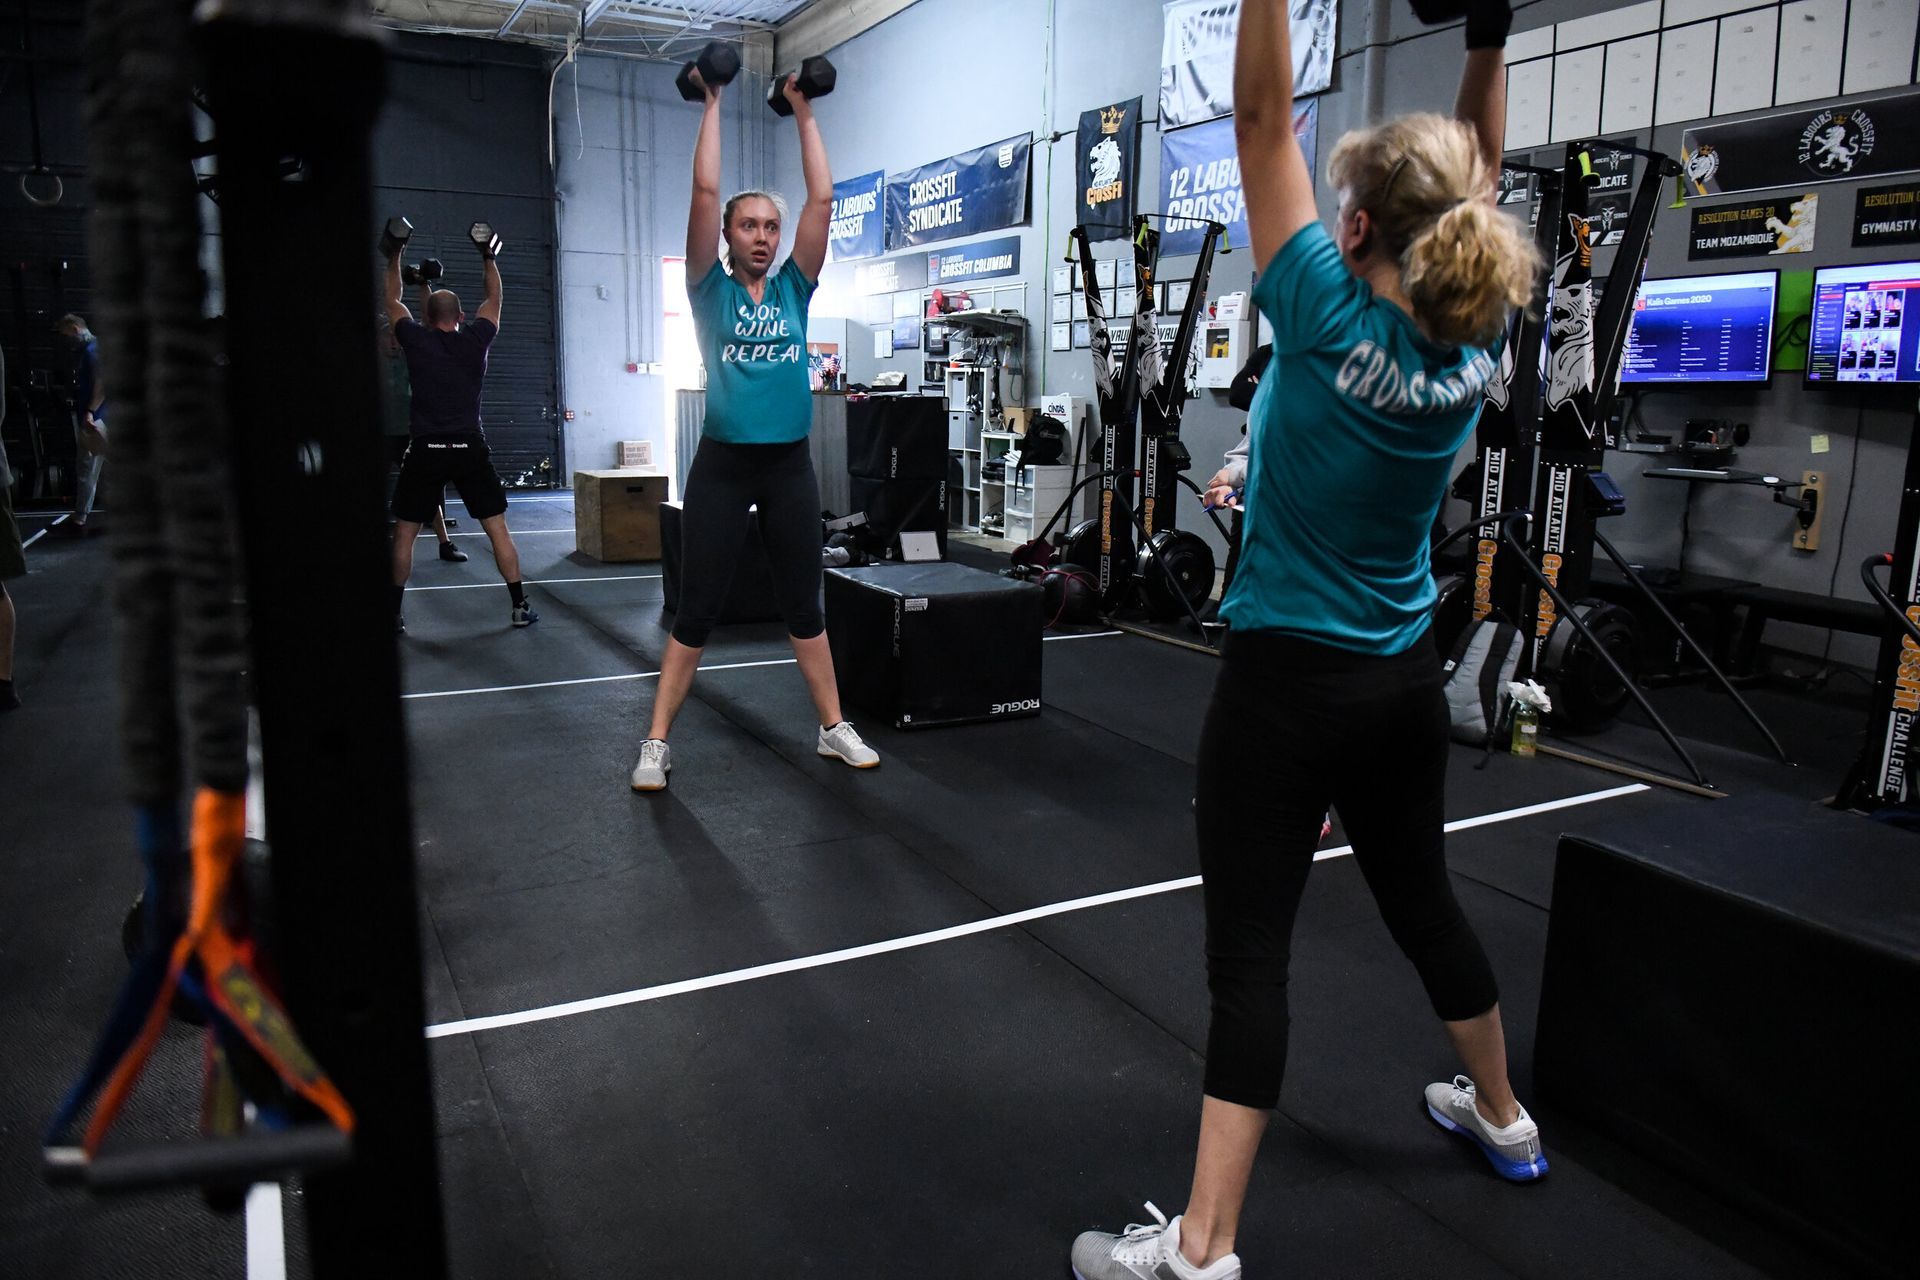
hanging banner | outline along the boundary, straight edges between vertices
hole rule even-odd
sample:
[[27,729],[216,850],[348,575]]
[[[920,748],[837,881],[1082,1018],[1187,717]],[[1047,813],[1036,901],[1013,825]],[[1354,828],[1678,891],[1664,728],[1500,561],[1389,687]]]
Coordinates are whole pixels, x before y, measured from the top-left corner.
[[854,269],[854,291],[860,295],[888,294],[925,288],[928,282],[925,255],[913,254],[866,263]]
[[[1623,239],[1632,203],[1639,161],[1633,153],[1596,147],[1589,151],[1596,182],[1589,190],[1589,220],[1592,225],[1593,248],[1617,246]],[[1628,137],[1607,140],[1632,144],[1635,139]]]
[[1032,134],[1027,134],[888,177],[886,189],[886,243],[891,250],[975,235],[1022,224],[1026,220]]
[[[1233,113],[1233,65],[1241,0],[1165,0],[1159,107],[1160,128],[1164,131],[1209,121]],[[1331,83],[1339,0],[1289,0],[1295,95],[1301,96],[1323,92]]]
[[1081,113],[1077,138],[1077,221],[1089,227],[1089,239],[1094,242],[1127,238],[1131,233],[1138,168],[1138,145],[1142,99],[1136,96],[1131,101]]
[[1783,197],[1715,207],[1692,207],[1688,257],[1692,260],[1811,252],[1817,227],[1818,193],[1807,193],[1798,197]]
[[1018,275],[1020,271],[1020,239],[1017,235],[1005,237],[929,254],[927,258],[927,279],[936,287]]
[[[1161,135],[1162,210],[1168,217],[1218,221],[1228,226],[1227,242],[1241,248],[1248,244],[1247,214],[1238,151],[1231,117]],[[1169,222],[1163,229],[1162,256],[1181,256],[1199,252],[1205,229],[1196,223]],[[1293,124],[1311,174],[1317,167],[1317,100],[1296,105]]]
[[1725,124],[1706,124],[1684,130],[1681,155],[1690,195],[1724,194],[1812,183],[1863,179],[1920,170],[1920,93],[1869,101],[1818,107]]
[[885,252],[885,222],[882,204],[885,180],[884,170],[834,184],[827,262],[847,261],[875,257]]
[[1920,242],[1920,184],[1907,184],[1860,189],[1857,195],[1852,240],[1853,247],[1906,244]]

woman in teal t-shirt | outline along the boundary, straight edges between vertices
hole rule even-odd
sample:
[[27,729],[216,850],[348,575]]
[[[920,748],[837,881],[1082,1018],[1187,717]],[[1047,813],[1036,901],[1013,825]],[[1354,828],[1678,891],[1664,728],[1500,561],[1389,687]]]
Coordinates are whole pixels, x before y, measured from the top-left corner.
[[[1506,0],[1469,0],[1465,23],[1467,56],[1453,118],[1418,114],[1344,136],[1327,169],[1340,204],[1332,231],[1320,223],[1312,178],[1292,129],[1292,56],[1286,0],[1243,0],[1235,68],[1235,122],[1258,277],[1253,299],[1274,328],[1273,357],[1253,403],[1242,551],[1222,612],[1231,627],[1197,755],[1195,813],[1204,891],[1210,1020],[1198,1154],[1185,1214],[1116,1235],[1088,1232],[1073,1245],[1073,1267],[1082,1280],[1239,1280],[1236,1229],[1268,1111],[1277,1105],[1287,1049],[1289,964],[1293,927],[1329,803],[1338,811],[1369,889],[1469,1073],[1426,1088],[1423,1102],[1435,1123],[1472,1141],[1504,1178],[1527,1182],[1547,1172],[1537,1127],[1511,1093],[1494,973],[1452,892],[1442,847],[1449,718],[1429,625],[1433,596],[1427,541],[1457,451],[1471,432],[1496,363],[1490,352],[1513,309],[1529,301],[1538,259],[1518,226],[1493,207],[1506,116],[1503,47],[1512,16]],[[1340,1115],[1301,1118],[1312,1129],[1339,1127]]]
[[756,507],[777,600],[790,631],[792,648],[819,715],[818,754],[862,769],[877,766],[879,757],[843,718],[821,607],[822,565],[819,491],[809,451],[812,410],[806,355],[808,307],[825,259],[832,203],[831,167],[811,105],[790,75],[783,89],[799,131],[807,198],[795,225],[792,252],[783,266],[773,271],[787,209],[779,196],[763,191],[742,192],[721,204],[720,89],[705,85],[704,111],[694,159],[686,258],[688,293],[708,384],[702,440],[688,473],[681,524],[683,560],[675,624],[662,658],[650,730],[630,779],[634,791],[664,790],[671,765],[667,739],[732,582],[745,540],[750,508]]

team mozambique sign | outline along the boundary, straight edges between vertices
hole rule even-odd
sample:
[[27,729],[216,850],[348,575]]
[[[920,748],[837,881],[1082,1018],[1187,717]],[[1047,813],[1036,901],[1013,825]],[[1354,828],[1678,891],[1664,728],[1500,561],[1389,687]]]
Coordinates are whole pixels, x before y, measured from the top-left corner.
[[1726,124],[1703,124],[1683,131],[1682,158],[1688,190],[1695,195],[1724,194],[1813,183],[1863,179],[1920,170],[1920,94],[1909,94],[1867,101],[1815,107]]
[[1811,252],[1816,234],[1819,194],[1811,193],[1708,208],[1693,208],[1688,258],[1702,259]]

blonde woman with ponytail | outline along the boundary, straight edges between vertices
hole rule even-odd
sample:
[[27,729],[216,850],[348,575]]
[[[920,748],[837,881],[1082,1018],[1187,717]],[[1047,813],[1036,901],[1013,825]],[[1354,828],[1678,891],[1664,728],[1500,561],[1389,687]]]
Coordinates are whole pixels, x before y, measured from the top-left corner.
[[1537,258],[1518,228],[1493,207],[1505,117],[1503,47],[1512,16],[1505,0],[1475,0],[1466,17],[1467,55],[1454,116],[1414,115],[1348,135],[1333,149],[1327,175],[1340,200],[1334,227],[1320,224],[1311,175],[1292,132],[1292,56],[1286,0],[1242,0],[1235,73],[1236,128],[1258,277],[1253,299],[1274,328],[1273,358],[1252,406],[1245,525],[1237,574],[1220,611],[1231,627],[1199,750],[1195,811],[1205,899],[1211,1016],[1196,1167],[1185,1214],[1113,1234],[1088,1232],[1075,1241],[1071,1263],[1080,1280],[1239,1280],[1236,1229],[1268,1111],[1278,1104],[1287,1046],[1287,983],[1293,924],[1329,803],[1338,811],[1389,932],[1413,965],[1467,1073],[1425,1089],[1427,1112],[1442,1128],[1470,1139],[1505,1179],[1530,1182],[1548,1170],[1536,1126],[1511,1093],[1494,973],[1450,886],[1442,846],[1449,719],[1429,623],[1434,597],[1427,544],[1456,453],[1472,433],[1509,313],[1529,302]]

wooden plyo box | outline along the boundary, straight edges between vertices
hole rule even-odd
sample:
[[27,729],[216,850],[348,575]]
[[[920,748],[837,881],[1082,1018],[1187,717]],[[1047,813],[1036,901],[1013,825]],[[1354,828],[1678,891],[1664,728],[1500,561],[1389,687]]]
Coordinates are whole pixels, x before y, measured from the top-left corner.
[[658,507],[668,496],[668,476],[657,472],[635,469],[577,471],[574,476],[577,550],[605,562],[657,561],[661,556]]

